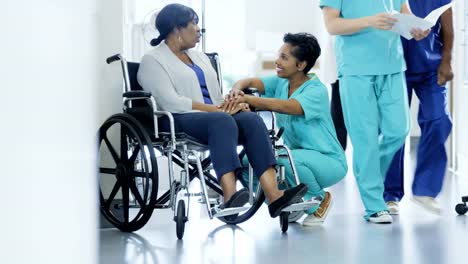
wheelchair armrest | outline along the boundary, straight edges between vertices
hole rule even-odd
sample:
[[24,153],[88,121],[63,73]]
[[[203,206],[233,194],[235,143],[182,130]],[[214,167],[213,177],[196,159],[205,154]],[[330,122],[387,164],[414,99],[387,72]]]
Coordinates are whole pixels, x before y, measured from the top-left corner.
[[[131,91],[123,94],[124,100],[124,106],[128,102],[136,100],[147,100],[149,103],[154,115],[157,117],[162,116],[167,116],[170,122],[170,130],[172,145],[173,149],[175,149],[175,130],[174,119],[172,113],[165,111],[158,111],[157,108],[156,102],[154,98],[151,94],[151,92],[143,91]],[[157,118],[154,118],[154,130],[155,136],[157,139],[159,132]]]
[[134,99],[132,98],[150,98],[151,96],[151,92],[145,91],[129,91],[131,92],[127,92],[123,93],[123,97],[131,99],[130,98]]
[[[154,110],[153,112],[156,117],[165,116],[167,116],[169,120],[170,125],[171,143],[174,150],[176,148],[175,144],[176,140],[175,131],[175,125],[173,116],[171,112],[165,111],[160,111]],[[159,132],[156,128],[155,131],[155,136],[157,137]],[[154,100],[152,96],[151,98]]]

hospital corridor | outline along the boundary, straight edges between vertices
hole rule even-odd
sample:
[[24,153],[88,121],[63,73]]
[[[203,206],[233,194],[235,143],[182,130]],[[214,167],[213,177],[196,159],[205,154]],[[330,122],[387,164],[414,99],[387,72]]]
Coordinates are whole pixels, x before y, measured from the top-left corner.
[[468,229],[468,103],[468,2],[464,0],[158,0],[19,0],[2,2],[0,12],[2,92],[1,116],[3,145],[0,196],[4,202],[0,223],[4,229],[0,249],[0,264],[56,264],[252,263],[440,264],[467,263]]

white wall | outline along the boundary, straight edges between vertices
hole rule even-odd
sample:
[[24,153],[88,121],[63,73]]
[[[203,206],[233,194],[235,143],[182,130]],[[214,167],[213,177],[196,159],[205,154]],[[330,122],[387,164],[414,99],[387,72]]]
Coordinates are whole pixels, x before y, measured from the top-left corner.
[[[258,0],[254,1],[247,1],[246,8],[247,13],[246,18],[247,36],[247,47],[255,49],[255,35],[256,31],[263,31],[276,32],[281,34],[281,36],[288,32],[294,33],[301,32],[308,32],[314,34],[319,40],[322,46],[325,45],[327,34],[325,29],[321,11],[318,0],[296,0],[292,1],[276,0]],[[281,38],[278,48],[282,43]]]
[[[112,12],[112,6],[118,6],[118,1],[72,0],[17,0],[2,2],[0,13],[0,30],[1,34],[0,51],[1,92],[0,119],[3,125],[0,134],[2,149],[0,156],[2,187],[0,198],[2,205],[0,224],[3,230],[0,242],[0,258],[2,263],[97,263],[97,235],[96,158],[95,137],[97,125],[113,106],[112,98],[105,99],[107,86],[106,71],[101,62],[105,53],[119,50],[120,41],[119,37],[108,37],[108,32],[118,31],[121,14]],[[98,111],[97,106],[98,100],[105,106]],[[114,23],[106,23],[110,19],[114,19]]]
[[461,174],[468,175],[468,122],[466,122],[466,116],[468,113],[468,104],[466,104],[466,98],[468,98],[468,87],[464,83],[464,78],[463,74],[465,67],[468,67],[468,61],[465,61],[464,51],[465,47],[468,43],[468,34],[465,32],[468,28],[464,28],[464,19],[468,19],[468,6],[465,0],[455,0],[455,35],[454,60],[453,62],[455,74],[454,85],[454,102],[455,106],[454,129],[451,133],[455,132],[456,144],[456,158],[459,170],[460,170]]
[[[98,124],[102,124],[107,118],[113,114],[122,112],[122,88],[123,82],[120,62],[115,62],[109,65],[105,61],[106,58],[119,53],[123,54],[124,48],[123,17],[123,4],[122,0],[98,0],[98,6],[99,10],[97,35],[96,42],[97,40],[98,53],[96,57],[96,63],[99,74],[97,94],[97,99],[99,103],[98,111],[97,115],[98,119]],[[109,180],[101,182],[101,186],[105,194],[110,192],[115,182],[109,178],[105,178]],[[97,125],[95,130],[97,132]]]
[[99,125],[107,118],[114,113],[122,111],[122,85],[123,83],[120,63],[118,62],[108,65],[105,61],[106,58],[118,53],[123,53],[124,48],[123,21],[123,5],[122,0],[98,0],[98,6],[100,10],[98,18],[98,30],[97,41],[99,49],[98,51],[97,62],[100,77],[99,82],[98,96],[99,100]]

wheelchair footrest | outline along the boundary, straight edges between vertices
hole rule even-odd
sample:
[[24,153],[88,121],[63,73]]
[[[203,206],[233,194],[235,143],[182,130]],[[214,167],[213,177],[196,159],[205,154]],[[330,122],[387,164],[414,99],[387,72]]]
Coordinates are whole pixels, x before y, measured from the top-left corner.
[[212,208],[213,217],[219,217],[231,215],[240,213],[241,212],[248,210],[250,207],[246,206],[247,207],[237,207],[224,209],[220,209],[220,208],[216,206]]
[[[215,205],[220,203],[219,199],[217,198],[210,198],[209,200],[209,204],[211,205]],[[198,202],[202,204],[206,203],[205,202],[205,200],[203,197],[199,199]]]
[[318,200],[316,200],[313,198],[310,200],[305,202],[297,203],[291,205],[283,209],[282,211],[285,212],[304,211],[309,209],[320,204],[322,202]]

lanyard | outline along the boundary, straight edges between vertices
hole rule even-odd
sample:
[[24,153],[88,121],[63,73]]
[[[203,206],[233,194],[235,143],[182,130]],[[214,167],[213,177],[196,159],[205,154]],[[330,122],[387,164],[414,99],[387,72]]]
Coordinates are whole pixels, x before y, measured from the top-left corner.
[[390,8],[388,8],[387,4],[387,0],[382,0],[384,7],[387,13],[391,14],[392,12],[393,14],[394,8],[393,0],[389,0],[390,6]]

